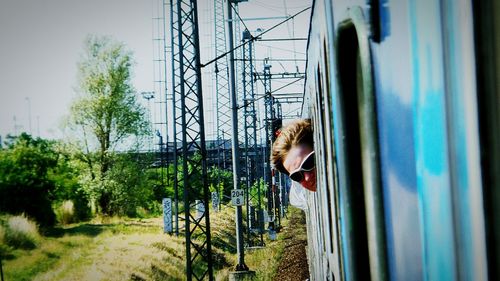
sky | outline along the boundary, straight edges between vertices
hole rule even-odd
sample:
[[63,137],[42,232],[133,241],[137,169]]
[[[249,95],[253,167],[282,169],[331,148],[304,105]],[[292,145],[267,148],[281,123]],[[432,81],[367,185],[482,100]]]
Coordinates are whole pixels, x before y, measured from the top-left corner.
[[[158,74],[155,70],[154,60],[156,47],[153,40],[156,30],[154,17],[158,14],[158,0],[18,0],[0,0],[0,135],[15,134],[24,131],[45,138],[62,138],[61,123],[76,95],[77,81],[77,64],[83,51],[83,42],[87,35],[106,35],[125,44],[127,49],[133,52],[134,62],[132,83],[137,92],[154,91]],[[292,14],[308,6],[310,1],[294,0],[279,0],[273,1],[252,0],[240,4],[240,14],[251,31],[260,28],[266,29],[278,23],[284,19],[254,20],[257,16],[271,18]],[[202,62],[209,60],[214,51],[211,43],[213,39],[213,2],[209,0],[199,0],[200,34],[202,53]],[[256,44],[257,57],[298,57],[304,59],[306,42],[302,41],[293,46],[290,42],[275,44],[271,42]],[[281,37],[286,36],[307,37],[309,13],[304,13],[300,18],[282,26],[268,36]],[[293,71],[293,67],[284,62],[272,67],[278,71]],[[211,87],[210,78],[204,80],[204,87]],[[140,99],[145,107],[151,106],[146,100]],[[207,96],[207,104],[213,103],[214,99]],[[212,70],[206,68],[205,75]],[[304,63],[300,62],[301,72]],[[213,115],[213,109],[207,115]],[[213,92],[207,88],[206,92]]]

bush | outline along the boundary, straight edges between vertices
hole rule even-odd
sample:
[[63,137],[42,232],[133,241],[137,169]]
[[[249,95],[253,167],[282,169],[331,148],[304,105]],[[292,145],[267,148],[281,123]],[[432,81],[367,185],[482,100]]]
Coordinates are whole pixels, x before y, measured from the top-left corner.
[[54,188],[54,182],[48,178],[49,173],[57,164],[57,154],[52,148],[53,142],[38,138],[34,139],[29,135],[24,133],[17,137],[8,137],[11,141],[6,149],[0,149],[0,212],[18,215],[24,213],[37,220],[41,225],[50,226],[55,222],[55,216],[51,207],[50,195]]
[[74,205],[73,201],[69,200],[66,200],[62,202],[62,203],[57,209],[56,211],[57,219],[61,224],[69,224],[75,222],[76,222],[75,211]]
[[2,245],[6,242],[4,241],[5,239],[5,231],[4,227],[0,224],[0,245]]
[[4,258],[8,252],[9,250],[7,244],[6,246],[5,237],[5,227],[0,223],[0,260]]
[[149,213],[145,208],[141,207],[137,207],[135,211],[135,214],[130,214],[133,215],[135,217],[143,219],[141,218],[147,218],[149,215]]
[[79,189],[77,189],[72,193],[72,197],[69,199],[73,202],[74,206],[74,222],[83,221],[85,221],[91,218],[92,214],[92,213],[89,201],[83,190]]
[[37,247],[40,237],[36,223],[30,220],[23,215],[19,216],[14,216],[9,218],[7,222],[7,228],[5,232],[4,239],[6,244],[15,248],[29,249],[33,249]]

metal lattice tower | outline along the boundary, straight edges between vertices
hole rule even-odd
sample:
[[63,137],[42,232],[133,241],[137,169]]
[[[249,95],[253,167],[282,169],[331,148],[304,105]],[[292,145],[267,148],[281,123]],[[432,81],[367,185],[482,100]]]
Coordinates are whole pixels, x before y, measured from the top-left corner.
[[181,186],[183,178],[179,177],[179,158],[182,153],[182,144],[183,140],[181,135],[178,132],[182,131],[182,117],[180,112],[182,112],[181,103],[177,102],[181,95],[180,79],[181,73],[177,70],[180,66],[180,61],[179,30],[179,20],[177,6],[174,1],[170,1],[170,21],[171,33],[170,31],[171,39],[171,73],[172,95],[173,142],[173,161],[174,187],[174,205],[175,233],[178,237],[179,233],[179,187]]
[[[245,74],[243,62],[245,56],[243,48],[239,48],[234,53],[235,62],[234,63],[235,70],[236,88],[238,108],[238,148],[244,152],[245,148],[246,129],[245,128],[246,122],[244,106],[245,102],[245,87],[243,84]],[[248,166],[246,160],[245,153],[240,153],[240,162],[244,164],[240,166],[240,170],[239,172],[241,187],[246,190],[248,189],[247,181],[242,179],[247,177]],[[242,42],[241,20],[239,19],[233,19],[234,40],[239,46]],[[235,13],[239,14],[239,0],[227,0],[233,3],[232,7]]]
[[264,100],[265,106],[265,130],[266,134],[265,143],[265,156],[266,166],[264,170],[264,178],[268,188],[267,191],[267,210],[271,220],[269,223],[269,229],[275,229],[275,224],[274,224],[276,217],[274,211],[274,194],[273,189],[275,184],[274,180],[274,176],[271,171],[270,159],[270,154],[272,142],[272,119],[273,121],[275,116],[274,109],[274,103],[273,98],[271,94],[271,65],[265,60],[264,65],[263,77],[265,96]]
[[[245,120],[244,111],[241,106],[244,104],[243,68],[243,59],[244,57],[243,48],[239,48],[234,52],[235,62],[236,91],[238,98],[238,104],[239,108],[238,113],[238,134],[239,138],[238,140],[240,149],[244,149],[245,133],[244,127],[245,125]],[[238,19],[233,19],[234,37],[234,41],[239,46],[242,42],[241,22],[238,17]],[[233,10],[239,14],[239,8],[238,1],[228,0],[233,2]],[[243,176],[246,174],[246,165],[241,165],[240,175]],[[239,154],[242,158],[241,161],[244,161],[244,154]]]
[[[152,34],[153,38],[153,54],[154,90],[150,98],[154,98],[154,103],[155,111],[159,113],[159,117],[154,115],[152,119],[156,120],[154,124],[154,130],[159,138],[158,147],[160,161],[161,165],[162,185],[164,184],[164,179],[163,175],[164,171],[164,163],[168,164],[168,153],[169,149],[168,142],[168,109],[167,105],[169,98],[167,90],[167,64],[166,60],[167,56],[166,35],[166,13],[165,0],[156,0],[155,5],[153,19],[153,30]],[[166,169],[167,173],[166,177],[168,182],[168,169]]]
[[[255,107],[255,95],[253,63],[254,53],[253,43],[251,35],[249,31],[245,30],[242,37],[244,42],[249,42],[243,46],[242,76],[243,104],[245,140],[245,146],[243,155],[245,160],[245,170],[246,208],[247,213],[246,217],[247,229],[247,244],[250,246],[263,246],[263,240],[262,229],[257,228],[257,235],[251,230],[256,228],[252,225],[252,212],[250,207],[256,208],[259,213],[261,208],[260,188],[257,164],[257,158],[259,154],[257,143],[257,132],[256,123],[257,119]],[[252,196],[251,188],[257,180],[257,193]],[[256,203],[257,206],[252,205]]]
[[[186,242],[186,276],[188,281],[206,279],[213,280],[213,272],[210,231],[209,206],[209,197],[207,173],[205,133],[200,61],[197,0],[171,0],[171,15],[173,58],[173,65],[175,120],[177,130],[176,134],[182,138],[181,156],[176,153],[176,163],[181,165],[180,169],[183,174],[180,178],[176,172],[176,178],[177,187],[182,186],[183,188],[185,223],[184,227]],[[195,206],[195,199],[201,199],[205,211],[198,217],[194,217],[191,213],[191,207]],[[194,264],[204,264],[196,267],[204,269],[200,271],[194,272]],[[196,240],[191,238],[196,234]]]
[[[273,194],[274,208],[274,216],[277,220],[278,227],[281,226],[282,209],[281,204],[282,206],[282,193],[283,187],[282,183],[280,179],[280,173],[275,173],[274,176],[274,180],[273,180],[275,184],[272,190]],[[281,120],[283,115],[282,110],[281,103],[273,98],[272,97],[273,105],[273,117],[270,124],[274,124],[277,120]],[[274,134],[274,125],[272,125],[273,131],[272,129],[271,134]]]
[[[216,99],[217,108],[216,113],[217,138],[218,152],[218,167],[227,168],[225,163],[230,163],[232,155],[227,152],[227,148],[230,144],[230,142],[226,141],[226,136],[229,136],[231,131],[231,110],[229,86],[229,72],[227,55],[215,62],[215,77]],[[214,0],[214,18],[215,50],[215,58],[227,52],[226,35],[226,21],[224,0]],[[223,197],[222,190],[218,190],[218,195],[221,200]],[[218,185],[220,188],[220,178],[218,178]]]

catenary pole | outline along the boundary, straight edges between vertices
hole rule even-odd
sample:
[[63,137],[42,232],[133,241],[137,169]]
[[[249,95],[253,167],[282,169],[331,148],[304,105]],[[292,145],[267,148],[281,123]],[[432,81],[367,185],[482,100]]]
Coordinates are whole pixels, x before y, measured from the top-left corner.
[[[232,13],[231,1],[227,0],[228,22],[229,50],[233,50],[229,53],[230,59],[229,65],[230,79],[231,102],[232,114],[232,150],[233,172],[234,189],[239,189],[239,176],[240,168],[239,162],[240,158],[239,153],[238,128],[238,120],[236,86],[234,66],[234,52]],[[245,271],[249,268],[245,265],[244,258],[243,236],[242,225],[242,206],[236,206],[236,236],[238,260],[236,267],[236,271]]]

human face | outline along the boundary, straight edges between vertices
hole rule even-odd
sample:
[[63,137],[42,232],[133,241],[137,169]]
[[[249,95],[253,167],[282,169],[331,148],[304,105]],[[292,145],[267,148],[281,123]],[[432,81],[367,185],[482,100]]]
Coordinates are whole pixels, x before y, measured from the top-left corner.
[[[284,159],[283,165],[286,170],[290,173],[300,170],[302,164],[306,157],[310,155],[313,149],[307,145],[298,145],[292,147],[287,155]],[[302,179],[299,183],[305,188],[311,191],[316,191],[316,170],[315,168],[309,171],[302,171],[303,175]]]

